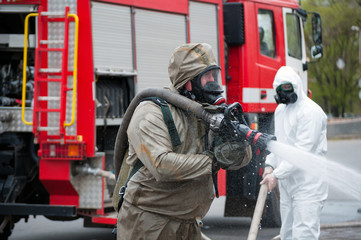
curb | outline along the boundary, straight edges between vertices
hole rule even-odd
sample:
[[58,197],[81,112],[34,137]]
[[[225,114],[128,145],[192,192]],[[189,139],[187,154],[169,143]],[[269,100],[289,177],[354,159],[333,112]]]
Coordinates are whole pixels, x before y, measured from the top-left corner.
[[346,222],[331,224],[321,224],[320,228],[322,229],[335,228],[353,227],[361,227],[361,221],[355,221],[351,222]]
[[[361,227],[361,221],[356,221],[352,222],[346,222],[331,224],[321,224],[320,228],[322,231],[322,229],[339,228],[348,228],[357,227]],[[280,235],[278,235],[271,239],[274,240],[281,240]]]

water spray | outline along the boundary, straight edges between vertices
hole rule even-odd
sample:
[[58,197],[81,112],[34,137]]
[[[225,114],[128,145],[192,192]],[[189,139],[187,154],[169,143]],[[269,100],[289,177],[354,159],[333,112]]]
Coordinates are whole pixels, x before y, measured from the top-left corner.
[[328,161],[326,157],[318,155],[313,154],[283,143],[279,142],[269,142],[268,149],[274,154],[298,168],[317,178],[321,178],[325,182],[334,187],[345,194],[345,196],[348,196],[361,202],[361,189],[358,184],[361,182],[361,174],[354,169],[347,168],[339,163],[332,161]]

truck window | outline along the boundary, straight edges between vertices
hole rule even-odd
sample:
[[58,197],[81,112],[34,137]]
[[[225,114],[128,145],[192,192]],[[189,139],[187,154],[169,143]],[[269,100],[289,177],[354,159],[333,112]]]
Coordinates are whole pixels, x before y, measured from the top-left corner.
[[287,47],[288,54],[291,58],[292,57],[299,59],[302,59],[302,48],[301,41],[300,22],[299,17],[293,14],[288,13],[286,14],[287,38]]
[[258,24],[259,38],[260,50],[261,54],[270,57],[274,58],[276,55],[276,50],[275,52],[276,47],[275,45],[274,26],[274,22],[273,11],[269,10],[259,9],[258,14]]

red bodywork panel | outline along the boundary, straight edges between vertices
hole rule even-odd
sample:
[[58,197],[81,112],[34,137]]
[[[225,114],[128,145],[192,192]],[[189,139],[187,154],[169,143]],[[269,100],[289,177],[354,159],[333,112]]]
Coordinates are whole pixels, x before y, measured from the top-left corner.
[[70,161],[49,160],[45,160],[41,159],[39,162],[39,177],[43,184],[46,188],[50,195],[50,205],[73,205],[78,206],[79,202],[79,198],[78,194],[74,188],[70,181]]
[[[262,1],[232,1],[235,2],[240,2],[244,4],[245,34],[245,44],[238,46],[230,46],[229,51],[229,73],[230,78],[227,83],[227,95],[229,103],[236,102],[241,102],[244,112],[255,113],[266,113],[273,112],[277,106],[276,103],[269,103],[270,99],[273,99],[273,95],[269,94],[269,90],[273,88],[272,85],[276,72],[280,67],[285,65],[285,45],[282,7],[286,6],[295,8],[299,5],[294,1],[269,1],[266,3]],[[268,57],[261,54],[260,49],[257,16],[259,9],[269,10],[273,12],[274,20],[274,25],[276,53],[275,58]],[[257,96],[258,101],[249,101],[244,94],[250,88]]]
[[78,104],[76,121],[77,119],[77,134],[81,136],[86,144],[86,153],[87,157],[93,157],[95,154],[95,95],[95,84],[93,57],[91,18],[91,10],[90,1],[78,1],[77,10],[78,8],[79,26],[79,34],[78,57],[78,92],[77,98]]

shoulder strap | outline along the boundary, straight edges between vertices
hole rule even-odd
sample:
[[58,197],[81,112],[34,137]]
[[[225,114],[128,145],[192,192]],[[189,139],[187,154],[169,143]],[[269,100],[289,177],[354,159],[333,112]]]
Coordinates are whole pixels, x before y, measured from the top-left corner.
[[[149,98],[145,98],[141,101],[152,101],[156,104],[161,107],[164,119],[170,135],[173,147],[180,145],[181,143],[178,133],[178,132],[174,123],[172,115],[168,105],[166,101],[162,99],[155,97],[147,97]],[[143,165],[143,163],[138,159],[135,164],[128,176],[124,184],[119,190],[119,192],[120,198],[118,202],[118,213],[119,211],[123,200],[123,196],[128,183],[131,178]]]
[[[173,146],[177,146],[181,144],[181,142],[176,128],[168,105],[166,101],[162,99],[155,97],[148,97],[150,98],[145,98],[141,101],[151,100],[152,101],[161,107],[165,122],[167,126],[169,133],[171,137],[172,143]],[[135,164],[128,176],[124,184],[125,188],[126,187],[128,182],[133,175],[143,166],[143,163],[138,159]]]
[[160,106],[163,114],[164,120],[168,129],[168,131],[170,135],[173,147],[180,145],[181,143],[178,133],[178,132],[174,123],[174,121],[170,110],[168,105],[166,101],[157,97],[147,97],[149,98],[145,98],[141,101],[152,101],[159,106]]
[[129,174],[128,179],[127,177],[125,184],[123,185],[127,186],[127,184],[132,176],[143,166],[143,163],[138,159],[136,162],[136,163]]
[[117,212],[119,212],[124,198],[125,191],[127,187],[127,185],[132,176],[143,166],[143,163],[138,159],[136,162],[136,163],[129,174],[127,179],[122,187],[120,187],[119,192],[119,197],[120,195],[118,202],[117,208]]

